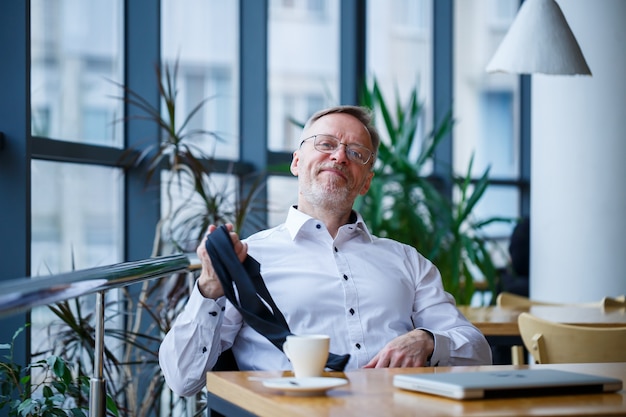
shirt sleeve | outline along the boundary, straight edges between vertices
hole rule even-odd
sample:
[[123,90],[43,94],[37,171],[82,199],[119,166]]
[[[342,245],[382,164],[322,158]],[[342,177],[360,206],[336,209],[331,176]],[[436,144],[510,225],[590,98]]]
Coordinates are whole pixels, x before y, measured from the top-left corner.
[[430,360],[430,366],[467,366],[490,365],[492,364],[491,350],[489,344],[479,330],[471,326],[464,326],[448,331],[434,331],[430,330],[434,337],[435,343],[435,348]]
[[206,379],[205,375],[215,364],[222,350],[220,339],[220,329],[223,319],[226,300],[222,297],[216,300],[204,298],[198,288],[196,282],[184,309],[176,319],[172,327],[166,335],[161,343],[159,351],[159,362],[166,382],[172,391],[180,396],[191,396],[202,390]]
[[463,316],[456,306],[454,298],[444,290],[439,270],[429,261],[417,253],[417,269],[419,278],[416,284],[416,295],[414,303],[413,321],[415,328],[429,331],[433,334],[435,345],[430,361],[430,366],[488,365],[492,364],[491,348],[483,334]]

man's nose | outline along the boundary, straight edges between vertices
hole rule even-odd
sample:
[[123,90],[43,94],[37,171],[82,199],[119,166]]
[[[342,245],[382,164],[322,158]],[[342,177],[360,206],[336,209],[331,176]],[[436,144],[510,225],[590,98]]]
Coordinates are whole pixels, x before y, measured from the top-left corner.
[[339,146],[330,154],[331,158],[341,163],[345,163],[348,161],[347,152],[346,154],[347,149],[347,145],[343,143],[339,143]]

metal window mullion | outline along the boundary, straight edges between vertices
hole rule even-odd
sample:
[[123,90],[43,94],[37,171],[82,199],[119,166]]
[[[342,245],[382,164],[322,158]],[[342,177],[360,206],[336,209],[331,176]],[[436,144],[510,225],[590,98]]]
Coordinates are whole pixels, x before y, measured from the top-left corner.
[[[252,165],[257,172],[266,172],[268,161],[268,84],[268,0],[240,0],[239,7],[240,18],[239,22],[240,40],[239,62],[240,90],[239,124],[240,152],[239,158],[241,162]],[[245,237],[255,231],[249,224],[267,224],[267,210],[253,210],[248,215],[249,220],[240,232]],[[240,192],[242,196],[247,195],[254,182],[254,178],[240,177]],[[263,188],[256,196],[257,201],[254,206],[267,205],[267,189]]]
[[359,89],[364,85],[366,73],[366,2],[361,0],[342,0],[340,3],[340,35],[339,43],[340,63],[339,74],[340,104],[346,104],[355,105],[359,103]]
[[[160,1],[148,0],[126,0],[124,18],[125,37],[124,48],[125,85],[157,108],[160,104],[156,67],[161,62],[160,27]],[[145,168],[133,169],[126,172],[124,201],[125,213],[125,261],[131,261],[150,257],[152,250],[152,243],[155,233],[155,226],[160,218],[160,204],[154,204],[161,199],[158,174],[148,187],[145,182],[146,177]],[[143,149],[150,144],[159,145],[159,127],[154,123],[143,123],[137,120],[126,119],[130,121],[124,124],[125,146]],[[138,108],[126,105],[124,111],[125,117],[131,117],[139,112]]]
[[[432,0],[433,4],[433,108],[433,126],[437,126],[453,108],[453,96],[454,92],[453,77],[453,31],[454,25],[453,0]],[[444,193],[452,199],[453,155],[453,135],[450,131],[436,149],[434,157],[433,175],[441,179]]]
[[[30,275],[31,227],[31,188],[30,79],[31,74],[30,61],[30,0],[18,1],[0,1],[0,45],[2,45],[2,64],[0,70],[0,128],[3,133],[4,143],[0,153],[0,229],[4,238],[0,241],[0,264],[2,268],[0,281]],[[0,320],[0,340],[7,342],[11,341],[14,333],[29,321],[26,313]],[[23,364],[28,363],[30,355],[28,331],[14,341],[12,362]]]

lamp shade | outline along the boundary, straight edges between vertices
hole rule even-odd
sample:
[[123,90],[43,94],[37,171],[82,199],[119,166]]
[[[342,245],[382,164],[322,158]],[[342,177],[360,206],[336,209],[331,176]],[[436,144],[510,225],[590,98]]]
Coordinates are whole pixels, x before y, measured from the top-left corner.
[[592,75],[576,39],[571,30],[558,4],[553,0],[525,0],[507,33],[486,68],[487,72],[503,72],[521,74],[530,74],[539,73],[543,74],[586,75]]

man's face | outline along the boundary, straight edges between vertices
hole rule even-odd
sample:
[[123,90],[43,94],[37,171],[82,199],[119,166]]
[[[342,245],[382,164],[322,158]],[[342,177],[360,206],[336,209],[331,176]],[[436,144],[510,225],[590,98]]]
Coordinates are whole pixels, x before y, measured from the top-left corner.
[[[357,196],[365,194],[368,190],[373,176],[371,169],[372,159],[365,165],[349,159],[346,154],[346,147],[341,145],[332,153],[324,153],[314,149],[314,138],[305,141],[299,149],[294,152],[291,168],[291,172],[299,178],[299,183],[300,205],[304,202],[315,206],[334,207],[344,210],[351,207]],[[361,145],[373,152],[371,140],[368,132],[364,125],[355,117],[345,114],[338,113],[324,116],[312,124],[304,133],[302,137],[306,138],[317,134],[325,134],[330,135],[340,140],[342,144],[356,144]]]

